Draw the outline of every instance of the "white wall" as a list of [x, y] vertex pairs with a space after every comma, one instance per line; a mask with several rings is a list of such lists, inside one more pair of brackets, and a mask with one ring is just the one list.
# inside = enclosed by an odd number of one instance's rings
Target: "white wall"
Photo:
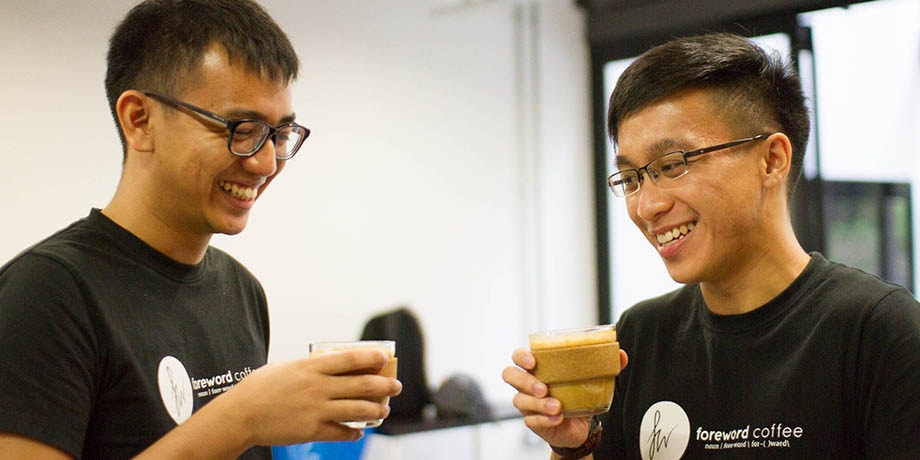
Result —
[[[417, 311], [426, 333], [429, 381], [435, 385], [452, 373], [470, 373], [481, 383], [488, 398], [509, 403], [511, 392], [499, 378], [513, 348], [526, 344], [526, 333], [533, 329], [594, 323], [596, 306], [588, 54], [580, 11], [568, 0], [480, 2], [457, 9], [449, 0], [265, 0], [264, 4], [288, 32], [303, 61], [302, 76], [293, 90], [298, 120], [313, 129], [313, 136], [255, 208], [248, 230], [235, 237], [216, 237], [213, 243], [232, 252], [258, 275], [268, 291], [273, 327], [271, 360], [302, 357], [310, 340], [355, 338], [369, 316], [404, 303]], [[0, 5], [0, 57], [5, 66], [0, 78], [0, 130], [4, 149], [0, 180], [4, 217], [0, 259], [5, 261], [30, 244], [109, 201], [120, 173], [121, 149], [106, 106], [103, 85], [107, 37], [133, 1], [5, 0]]]

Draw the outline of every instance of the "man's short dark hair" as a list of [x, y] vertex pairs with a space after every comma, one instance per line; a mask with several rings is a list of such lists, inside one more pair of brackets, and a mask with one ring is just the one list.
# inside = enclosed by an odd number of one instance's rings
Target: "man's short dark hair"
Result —
[[287, 84], [296, 79], [299, 67], [299, 60], [287, 36], [262, 7], [252, 0], [147, 0], [134, 7], [116, 29], [109, 42], [105, 86], [108, 102], [124, 148], [127, 144], [119, 125], [115, 105], [122, 92], [130, 89], [149, 90], [171, 95], [185, 90], [189, 85], [197, 83], [195, 79], [202, 57], [211, 45], [218, 44], [226, 50], [231, 60], [239, 60], [248, 70], [259, 74], [265, 79]]
[[648, 50], [629, 66], [620, 77], [610, 98], [608, 114], [608, 133], [612, 142], [617, 143], [619, 127], [623, 120], [635, 112], [680, 90], [697, 89], [712, 91], [729, 124], [739, 137], [749, 136], [764, 132], [781, 131], [787, 135], [792, 145], [793, 153], [788, 182], [788, 192], [790, 200], [802, 169], [803, 158], [809, 134], [810, 124], [805, 98], [797, 72], [777, 54], [770, 55], [747, 38], [727, 33], [717, 33], [676, 39]]

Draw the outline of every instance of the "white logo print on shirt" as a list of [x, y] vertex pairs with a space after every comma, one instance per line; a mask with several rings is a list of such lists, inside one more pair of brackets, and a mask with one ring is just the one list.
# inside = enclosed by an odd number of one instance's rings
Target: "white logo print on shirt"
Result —
[[191, 416], [193, 409], [193, 395], [191, 382], [187, 371], [183, 364], [176, 358], [172, 356], [165, 356], [160, 362], [158, 368], [158, 384], [161, 398], [168, 413], [177, 424], [181, 424]]
[[689, 419], [685, 411], [676, 403], [669, 401], [661, 401], [654, 404], [648, 409], [643, 417], [640, 427], [639, 442], [642, 460], [679, 460], [684, 453], [689, 443], [691, 429]]
[[688, 415], [678, 404], [670, 401], [661, 401], [654, 404], [645, 412], [640, 426], [639, 441], [640, 452], [643, 460], [678, 460], [685, 452], [691, 439], [695, 442], [694, 449], [701, 448], [707, 451], [733, 451], [743, 455], [744, 450], [759, 449], [792, 449], [795, 443], [805, 436], [805, 428], [798, 426], [789, 426], [781, 422], [776, 422], [752, 425], [748, 424], [740, 427], [712, 429], [703, 427], [691, 428]]

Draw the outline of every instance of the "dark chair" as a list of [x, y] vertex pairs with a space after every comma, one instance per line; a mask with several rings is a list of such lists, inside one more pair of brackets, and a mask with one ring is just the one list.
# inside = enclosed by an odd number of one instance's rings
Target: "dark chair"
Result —
[[389, 419], [393, 420], [421, 418], [425, 406], [431, 403], [431, 391], [428, 386], [424, 358], [424, 337], [419, 321], [411, 310], [405, 306], [372, 317], [366, 324], [361, 335], [361, 340], [396, 340], [396, 355], [399, 359], [398, 376], [403, 385], [402, 394], [390, 400], [391, 411]]

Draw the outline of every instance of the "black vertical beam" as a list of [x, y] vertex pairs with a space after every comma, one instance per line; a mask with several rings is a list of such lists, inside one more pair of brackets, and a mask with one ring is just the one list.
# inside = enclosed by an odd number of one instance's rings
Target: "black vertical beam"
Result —
[[591, 58], [591, 92], [593, 128], [594, 172], [593, 176], [596, 224], [596, 235], [597, 291], [598, 299], [597, 312], [598, 324], [605, 324], [613, 322], [611, 307], [611, 284], [613, 267], [610, 258], [610, 248], [609, 233], [610, 225], [608, 207], [609, 194], [605, 174], [607, 169], [606, 146], [608, 140], [606, 132], [606, 105], [607, 97], [605, 93], [604, 74], [605, 59], [592, 49]]

